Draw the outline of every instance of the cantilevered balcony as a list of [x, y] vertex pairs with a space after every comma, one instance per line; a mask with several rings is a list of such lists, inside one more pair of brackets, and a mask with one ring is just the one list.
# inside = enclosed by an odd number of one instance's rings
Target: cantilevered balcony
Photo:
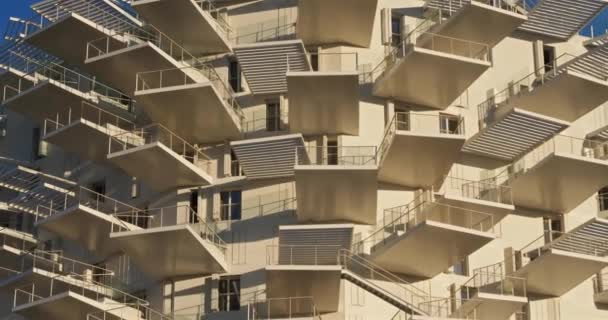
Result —
[[286, 40], [282, 41], [276, 41], [262, 42], [250, 44], [242, 44], [234, 47], [234, 51], [247, 81], [247, 84], [250, 90], [254, 95], [275, 94], [283, 93], [288, 91], [287, 76], [287, 72], [304, 72], [311, 71], [312, 67], [307, 57], [305, 48], [302, 40]]
[[497, 93], [478, 106], [479, 122], [479, 132], [468, 139], [463, 151], [503, 160], [514, 160], [521, 156], [565, 129], [573, 122], [608, 100], [608, 70], [605, 65], [608, 60], [608, 44], [593, 49], [577, 57], [565, 54]]
[[259, 138], [230, 142], [231, 147], [235, 154], [244, 173], [248, 179], [258, 179], [288, 177], [294, 175], [294, 166], [296, 162], [296, 156], [294, 150], [304, 151], [296, 148], [304, 146], [304, 140], [301, 134], [289, 134], [270, 137]]
[[513, 201], [516, 206], [557, 213], [568, 213], [594, 194], [604, 186], [608, 178], [608, 143], [581, 139], [561, 135], [557, 135], [520, 159], [511, 166], [510, 170], [511, 174], [507, 183], [513, 190]]
[[9, 37], [12, 40], [24, 41], [61, 58], [71, 65], [82, 67], [86, 54], [87, 42], [101, 37], [110, 35], [112, 32], [124, 30], [143, 25], [140, 21], [115, 9], [105, 1], [81, 0], [74, 0], [62, 1], [52, 0], [50, 1], [42, 1], [32, 5], [32, 9], [38, 13], [33, 17], [25, 19], [11, 17], [9, 23], [5, 37]]
[[302, 221], [323, 222], [343, 221], [367, 224], [374, 224], [376, 220], [377, 194], [378, 183], [377, 178], [378, 171], [376, 146], [346, 146], [330, 147], [300, 147], [295, 150], [296, 158], [296, 163], [294, 167], [298, 209], [298, 219]]
[[12, 275], [18, 271], [22, 263], [22, 255], [27, 252], [35, 248], [38, 244], [38, 240], [33, 237], [33, 235], [23, 232], [3, 227], [4, 228], [0, 228], [0, 262], [0, 277], [3, 278], [8, 275]]
[[38, 216], [39, 212], [39, 206], [43, 206], [54, 209], [59, 208], [63, 205], [66, 195], [73, 196], [76, 194], [72, 191], [74, 185], [69, 185], [63, 186], [55, 182], [40, 182], [29, 191], [20, 194], [8, 202], [8, 207], [18, 211]]
[[595, 303], [600, 304], [604, 304], [602, 305], [608, 304], [608, 272], [599, 272], [594, 278], [594, 299]]
[[476, 269], [473, 276], [458, 288], [454, 293], [454, 297], [463, 299], [464, 303], [459, 306], [459, 310], [465, 313], [469, 313], [475, 308], [475, 319], [499, 320], [510, 319], [512, 315], [521, 310], [528, 302], [526, 287], [526, 279], [512, 276], [506, 276], [503, 267], [502, 263]]
[[37, 205], [35, 226], [67, 239], [77, 242], [88, 250], [102, 256], [106, 256], [121, 251], [122, 247], [110, 238], [110, 234], [113, 224], [119, 224], [126, 230], [137, 230], [141, 228], [124, 220], [120, 215], [130, 213], [134, 214], [142, 210], [83, 187], [79, 187], [69, 193], [65, 193], [62, 198], [58, 198], [53, 201], [45, 201]]
[[425, 7], [439, 12], [440, 16], [440, 22], [431, 28], [429, 32], [444, 36], [478, 42], [488, 44], [491, 49], [498, 43], [511, 34], [523, 23], [527, 21], [525, 13], [520, 6], [514, 4], [515, 2], [488, 0], [427, 0]]
[[[362, 240], [360, 244], [362, 252], [369, 252], [369, 258], [375, 263], [392, 272], [430, 278], [440, 273], [493, 240], [500, 234], [500, 225], [495, 225], [494, 217], [490, 214], [433, 202], [428, 199], [433, 196], [429, 192], [425, 192], [416, 199], [407, 205], [385, 210], [383, 219], [379, 221], [377, 230], [366, 239]], [[424, 255], [425, 259], [410, 259]]]
[[457, 99], [478, 77], [492, 66], [490, 48], [488, 44], [436, 34], [429, 31], [438, 18], [437, 14], [416, 26], [406, 37], [404, 41], [392, 49], [385, 59], [372, 70], [370, 79], [373, 83], [373, 94], [380, 97], [398, 100], [441, 110], [445, 109]]
[[507, 264], [506, 268], [514, 271], [509, 275], [525, 278], [527, 282], [527, 291], [540, 295], [559, 297], [600, 271], [608, 265], [608, 220], [595, 218], [566, 233], [548, 231], [532, 242], [516, 252], [513, 260], [514, 266]]
[[300, 0], [298, 4], [298, 12], [297, 31], [298, 37], [302, 39], [306, 45], [320, 46], [325, 45], [344, 45], [368, 48], [371, 44], [371, 42], [378, 0], [351, 1], [345, 0]]
[[289, 127], [292, 132], [299, 132], [305, 135], [319, 135], [328, 134], [337, 135], [344, 134], [359, 135], [359, 87], [358, 54], [354, 52], [350, 53], [324, 53], [312, 54], [317, 56], [318, 66], [318, 71], [287, 71], [287, 94], [289, 101]]
[[119, 218], [144, 227], [136, 230], [125, 228], [122, 223], [113, 223], [111, 237], [123, 249], [141, 270], [152, 278], [161, 280], [183, 276], [208, 275], [229, 272], [228, 265], [225, 256], [227, 245], [203, 219], [188, 206], [156, 208], [134, 213], [117, 214]]
[[277, 298], [289, 296], [312, 296], [319, 313], [336, 312], [340, 303], [341, 289], [341, 279], [353, 283], [373, 295], [400, 309], [408, 312], [408, 314], [429, 315], [418, 306], [431, 300], [430, 295], [424, 290], [383, 269], [362, 257], [337, 246], [293, 245], [267, 247], [266, 288], [267, 298]]
[[131, 4], [146, 21], [155, 25], [173, 39], [189, 51], [197, 55], [223, 53], [232, 51], [229, 39], [232, 29], [221, 13], [228, 13], [227, 9], [219, 9], [214, 6], [214, 1], [204, 0], [132, 0]]
[[[87, 51], [85, 63], [87, 71], [98, 76], [106, 82], [119, 89], [129, 94], [133, 93], [136, 89], [135, 77], [138, 72], [150, 70], [164, 70], [180, 68], [197, 64], [198, 60], [193, 54], [151, 24], [147, 24], [144, 28], [135, 28], [87, 42]], [[191, 68], [187, 69], [179, 69], [184, 72], [179, 75], [179, 79], [188, 78], [195, 82], [208, 82], [203, 73], [196, 69]], [[116, 42], [116, 38], [124, 41]]]
[[127, 110], [131, 110], [133, 102], [130, 98], [119, 91], [109, 87], [87, 76], [54, 63], [43, 63], [15, 53], [12, 59], [21, 59], [29, 64], [33, 71], [21, 77], [16, 81], [3, 87], [3, 100], [2, 105], [13, 111], [29, 117], [43, 125], [46, 119], [56, 119], [58, 114], [69, 114], [71, 109], [81, 105], [81, 101], [85, 100], [107, 108], [128, 114]]
[[[159, 124], [153, 124], [136, 130], [117, 134], [110, 138], [108, 160], [129, 174], [139, 178], [158, 191], [165, 191], [176, 188], [208, 185], [212, 184], [215, 176], [212, 166], [212, 161], [196, 146], [192, 145], [168, 129]], [[149, 170], [151, 168], [163, 168], [159, 171]]]
[[440, 190], [435, 193], [435, 197], [438, 202], [458, 207], [485, 212], [498, 216], [512, 213], [515, 209], [513, 202], [512, 190], [510, 186], [504, 184], [504, 178], [498, 177], [477, 181], [447, 176]]
[[[135, 95], [143, 109], [151, 119], [165, 126], [187, 140], [203, 143], [241, 139], [241, 126], [244, 116], [231, 87], [218, 75], [213, 66], [206, 64], [167, 70], [149, 71], [137, 73]], [[200, 73], [204, 75], [203, 81], [195, 81], [185, 75], [188, 73]]]
[[44, 123], [44, 134], [43, 139], [52, 144], [60, 147], [64, 150], [78, 155], [81, 159], [85, 159], [100, 162], [107, 160], [108, 141], [110, 137], [123, 132], [135, 130], [134, 118], [126, 116], [124, 117], [114, 114], [85, 101], [82, 101], [80, 107], [70, 107], [67, 113], [59, 114], [53, 119], [46, 119]]
[[464, 132], [464, 119], [457, 116], [425, 114], [412, 112], [398, 112], [387, 126], [384, 136], [379, 148], [379, 181], [416, 188], [428, 188], [432, 186], [439, 186], [453, 164], [460, 157], [460, 150], [465, 141]]

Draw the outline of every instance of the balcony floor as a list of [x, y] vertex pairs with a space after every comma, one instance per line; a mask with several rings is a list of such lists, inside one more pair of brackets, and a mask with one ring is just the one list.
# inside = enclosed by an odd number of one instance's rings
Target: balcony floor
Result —
[[493, 320], [502, 320], [509, 319], [515, 312], [523, 310], [521, 308], [528, 303], [528, 299], [525, 297], [512, 296], [479, 292], [470, 300], [464, 302], [460, 309], [465, 314], [475, 311], [476, 319]]
[[379, 0], [308, 0], [306, 1], [299, 1], [298, 10], [297, 35], [303, 40], [306, 45], [340, 44], [366, 48], [370, 46], [376, 14], [376, 10]]
[[188, 141], [203, 143], [218, 142], [228, 140], [237, 140], [241, 138], [240, 123], [233, 110], [229, 110], [209, 81], [195, 84], [158, 89], [135, 91], [135, 97], [141, 107], [153, 122], [158, 122]]
[[573, 253], [561, 250], [550, 249], [539, 257], [514, 272], [513, 276], [521, 277], [527, 279], [527, 291], [541, 295], [558, 297], [566, 293], [601, 270], [608, 265], [608, 258], [593, 257], [588, 255]]
[[480, 76], [493, 65], [490, 62], [462, 57], [428, 49], [412, 46], [403, 58], [399, 58], [375, 83], [373, 89], [373, 95], [381, 97], [390, 98], [442, 110], [449, 106]]
[[197, 4], [192, 0], [135, 0], [132, 5], [135, 10], [148, 22], [152, 24], [161, 30], [195, 56], [231, 52], [230, 43], [215, 28], [219, 28], [215, 20], [211, 16], [209, 12], [203, 12]]
[[[496, 238], [493, 234], [464, 228], [438, 222], [426, 220], [407, 232], [402, 232], [386, 239], [384, 243], [377, 244], [370, 255], [371, 260], [382, 267], [392, 272], [428, 278], [432, 278]], [[424, 259], [417, 259], [413, 257], [424, 257]]]
[[297, 165], [295, 169], [295, 177], [298, 220], [302, 222], [351, 222], [372, 225], [376, 223], [377, 200], [377, 191], [378, 187], [376, 166], [351, 166], [347, 167], [337, 166], [305, 166]]
[[[179, 155], [164, 145], [158, 142], [154, 142], [129, 149], [108, 154], [107, 157], [110, 162], [122, 169], [128, 174], [139, 178], [147, 182], [149, 186], [153, 187], [159, 192], [183, 187], [202, 186], [213, 184], [213, 178], [206, 172]], [[162, 168], [162, 170], [150, 170], [150, 168]]]
[[355, 72], [288, 72], [287, 76], [289, 107], [289, 127], [292, 132], [299, 132], [305, 135], [318, 135], [327, 134], [338, 135], [342, 134], [359, 135], [359, 75]]
[[222, 251], [212, 244], [201, 238], [190, 226], [184, 225], [111, 233], [110, 238], [117, 242], [141, 270], [152, 278], [157, 279], [165, 279], [183, 276], [208, 275], [228, 272], [229, 268]]
[[514, 178], [510, 184], [513, 191], [513, 201], [516, 207], [520, 207], [541, 210], [556, 213], [568, 213], [593, 195], [604, 186], [608, 180], [608, 162], [584, 157], [560, 153], [553, 153], [532, 168]]
[[507, 215], [508, 214], [514, 213], [515, 207], [514, 205], [479, 199], [464, 197], [458, 195], [448, 194], [436, 195], [436, 201], [439, 203], [470, 210], [491, 214], [494, 216], [495, 222], [499, 218]]
[[379, 181], [415, 188], [427, 188], [434, 185], [438, 187], [445, 175], [447, 175], [454, 162], [460, 157], [460, 151], [465, 142], [464, 136], [458, 135], [430, 135], [414, 134], [407, 131], [397, 131], [388, 150], [381, 161], [379, 172]]

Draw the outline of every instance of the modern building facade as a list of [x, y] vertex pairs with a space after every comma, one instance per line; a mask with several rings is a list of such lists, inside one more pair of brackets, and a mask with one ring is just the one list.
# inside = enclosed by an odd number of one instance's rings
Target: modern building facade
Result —
[[32, 5], [32, 17], [11, 17], [0, 53], [1, 114], [0, 119], [0, 319], [170, 320], [233, 319], [413, 320], [418, 319], [517, 320], [596, 320], [608, 318], [608, 37], [596, 29], [590, 38], [578, 33], [608, 6], [605, 0], [45, 0]]

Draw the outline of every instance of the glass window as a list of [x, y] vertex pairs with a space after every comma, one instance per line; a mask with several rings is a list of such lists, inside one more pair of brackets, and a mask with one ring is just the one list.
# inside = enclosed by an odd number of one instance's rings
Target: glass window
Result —
[[440, 133], [451, 134], [455, 134], [459, 133], [460, 118], [457, 116], [442, 114], [440, 117]]
[[266, 125], [267, 131], [272, 132], [281, 130], [280, 115], [280, 102], [272, 100], [274, 101], [268, 101], [266, 105]]
[[330, 165], [338, 165], [338, 146], [337, 141], [328, 141], [327, 144], [327, 164]]
[[229, 82], [234, 92], [241, 92], [242, 90], [241, 79], [241, 71], [240, 66], [237, 60], [231, 60], [229, 63]]
[[198, 212], [198, 190], [195, 190], [191, 192], [190, 197], [190, 208], [193, 210], [190, 213], [189, 222], [191, 223], [195, 223], [199, 222], [199, 219], [197, 214]]
[[240, 164], [233, 150], [232, 149], [230, 154], [231, 166], [231, 176], [241, 176], [242, 174], [242, 172]]
[[237, 191], [224, 191], [220, 193], [221, 209], [221, 220], [241, 220], [241, 190]]
[[236, 311], [240, 310], [240, 278], [236, 277], [228, 277], [226, 278], [220, 278], [218, 285], [219, 309], [221, 311]]
[[392, 17], [391, 22], [392, 43], [395, 47], [401, 43], [402, 34], [401, 25], [401, 17]]

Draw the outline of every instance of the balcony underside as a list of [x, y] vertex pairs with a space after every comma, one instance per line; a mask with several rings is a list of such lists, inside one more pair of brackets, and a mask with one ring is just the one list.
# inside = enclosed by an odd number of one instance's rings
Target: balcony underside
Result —
[[280, 177], [293, 176], [296, 157], [296, 149], [300, 152], [299, 156], [305, 156], [305, 152], [301, 147], [305, 146], [302, 134], [289, 134], [275, 137], [252, 139], [231, 142], [231, 146], [244, 172], [248, 179], [278, 178]]
[[200, 237], [190, 226], [184, 225], [112, 233], [110, 237], [119, 244], [128, 255], [142, 271], [152, 278], [157, 279], [165, 279], [183, 276], [208, 275], [228, 272], [228, 266], [223, 253], [219, 248]]
[[[29, 303], [21, 305], [13, 309], [13, 312], [28, 319], [70, 320], [81, 320], [87, 318], [87, 314], [117, 308], [121, 305], [117, 302], [108, 299], [100, 301], [72, 292], [64, 292]], [[104, 314], [104, 319], [112, 320], [127, 319], [136, 319], [140, 318], [136, 309], [131, 309], [125, 314], [115, 315], [110, 312]]]
[[117, 224], [126, 228], [137, 229], [139, 228], [109, 215], [82, 205], [77, 205], [62, 212], [53, 215], [36, 223], [37, 227], [53, 233], [63, 238], [71, 240], [78, 243], [88, 250], [102, 256], [107, 256], [113, 253], [119, 252], [123, 249], [110, 239], [110, 233], [112, 229], [112, 223]]
[[521, 94], [510, 99], [507, 105], [523, 109], [532, 112], [565, 121], [572, 122], [608, 101], [608, 82], [599, 80], [593, 77], [573, 71], [565, 70], [561, 74], [526, 94]]
[[[470, 198], [448, 193], [446, 194], [436, 195], [435, 199], [439, 203], [469, 210], [491, 214], [494, 216], [495, 221], [509, 214], [514, 213], [515, 206], [511, 204], [501, 203], [490, 200], [484, 200], [483, 196], [479, 198]], [[490, 193], [493, 199], [496, 195], [494, 194], [495, 190], [491, 190], [487, 192]]]
[[227, 140], [236, 140], [240, 138], [240, 123], [234, 112], [227, 107], [210, 82], [199, 83], [175, 87], [137, 91], [135, 96], [139, 104], [152, 121], [160, 123], [186, 140], [201, 143], [217, 142]]
[[377, 179], [377, 166], [362, 167], [313, 166], [295, 166], [295, 177], [298, 220], [304, 222], [352, 222], [372, 225], [376, 223], [377, 197], [378, 184]]
[[337, 312], [340, 302], [341, 280], [341, 266], [279, 266], [266, 266], [266, 294], [268, 298], [301, 297], [309, 296], [314, 298], [314, 303], [318, 312], [322, 313]]
[[490, 62], [467, 58], [413, 46], [405, 56], [396, 60], [374, 84], [373, 94], [380, 97], [389, 98], [442, 110], [449, 106], [482, 74], [492, 66]]
[[513, 276], [523, 277], [527, 279], [527, 291], [541, 295], [559, 297], [589, 278], [593, 275], [601, 270], [608, 265], [608, 258], [593, 257], [588, 255], [573, 253], [561, 250], [549, 249], [540, 256], [515, 272]]
[[[102, 79], [106, 83], [130, 95], [136, 90], [136, 76], [137, 72], [156, 70], [176, 69], [185, 66], [178, 63], [174, 59], [151, 43], [146, 42], [95, 57], [86, 60], [86, 70]], [[178, 72], [172, 74], [178, 75]], [[171, 82], [171, 79], [166, 80]], [[184, 76], [182, 75], [182, 82]]]
[[[128, 174], [139, 178], [146, 182], [151, 187], [160, 192], [183, 187], [202, 186], [213, 184], [213, 179], [210, 175], [164, 145], [158, 142], [154, 142], [133, 148], [108, 154], [107, 157], [110, 162], [122, 169]], [[162, 170], [150, 170], [150, 168], [158, 168]]]
[[135, 0], [132, 5], [146, 21], [152, 24], [161, 30], [191, 53], [197, 56], [208, 54], [223, 53], [231, 51], [230, 45], [224, 37], [218, 32], [219, 28], [216, 21], [211, 16], [208, 12], [203, 12], [197, 4], [192, 0]]
[[51, 80], [45, 80], [28, 89], [23, 91], [19, 94], [4, 101], [4, 105], [10, 110], [30, 118], [39, 124], [43, 125], [46, 119], [56, 120], [58, 114], [63, 116], [68, 114], [70, 107], [75, 108], [79, 108], [83, 99], [89, 98], [90, 96]]
[[383, 182], [390, 183], [415, 188], [427, 188], [431, 186], [440, 186], [443, 178], [449, 171], [454, 162], [460, 157], [460, 151], [465, 141], [464, 136], [456, 135], [423, 135], [415, 134], [405, 131], [397, 131], [389, 148], [383, 156], [381, 162], [379, 172], [379, 180]]
[[606, 290], [600, 293], [596, 293], [594, 296], [594, 302], [598, 304], [608, 304], [608, 290]]
[[[71, 13], [58, 21], [36, 32], [25, 38], [26, 42], [44, 50], [54, 56], [59, 57], [69, 65], [83, 68], [86, 57], [87, 42], [106, 37], [111, 34], [111, 30], [106, 29], [99, 25], [75, 13]], [[110, 41], [112, 47], [121, 43], [121, 42], [112, 37]]]
[[[502, 320], [509, 319], [514, 313], [522, 310], [522, 307], [528, 303], [528, 298], [523, 297], [495, 294], [478, 292], [471, 300], [463, 301], [463, 305], [458, 310], [462, 310], [462, 314], [467, 314], [474, 311], [477, 319], [492, 320]], [[509, 290], [511, 288], [505, 288], [505, 290]], [[522, 288], [517, 288], [518, 290], [522, 290]]]
[[605, 186], [608, 176], [608, 162], [584, 157], [558, 153], [553, 153], [532, 168], [516, 176], [510, 184], [513, 191], [513, 201], [516, 206], [558, 213], [568, 213]]
[[306, 45], [316, 45], [341, 44], [367, 48], [370, 44], [372, 36], [378, 0], [308, 0], [304, 1], [299, 1], [297, 31], [298, 37], [302, 39]]
[[470, 4], [465, 5], [454, 15], [447, 20], [431, 30], [432, 33], [457, 39], [463, 39], [479, 43], [487, 44], [492, 47], [514, 32], [519, 26], [527, 20], [526, 16], [475, 1], [470, 1]]
[[289, 107], [289, 127], [292, 132], [299, 132], [305, 135], [339, 134], [359, 135], [359, 90], [358, 75], [355, 71], [350, 73], [344, 72], [329, 73], [323, 72], [288, 72], [287, 76]]
[[124, 130], [108, 124], [104, 127], [84, 119], [80, 119], [71, 123], [68, 125], [50, 133], [42, 138], [47, 142], [57, 146], [68, 152], [74, 153], [82, 159], [92, 160], [98, 162], [107, 161], [108, 140], [111, 134], [118, 134]]
[[4, 88], [7, 84], [12, 87], [17, 88], [19, 79], [23, 77], [27, 80], [32, 81], [33, 77], [20, 70], [10, 67], [6, 65], [0, 64], [0, 88]]
[[570, 123], [531, 112], [516, 108], [509, 108], [505, 106], [501, 106], [494, 118], [493, 122], [470, 138], [467, 141], [463, 149], [464, 152], [480, 155], [501, 160], [510, 161], [517, 159], [537, 146], [550, 139], [555, 135], [569, 127]]
[[478, 231], [427, 220], [408, 231], [395, 234], [372, 248], [371, 260], [382, 267], [392, 272], [430, 278], [439, 274], [496, 238], [493, 234]]

